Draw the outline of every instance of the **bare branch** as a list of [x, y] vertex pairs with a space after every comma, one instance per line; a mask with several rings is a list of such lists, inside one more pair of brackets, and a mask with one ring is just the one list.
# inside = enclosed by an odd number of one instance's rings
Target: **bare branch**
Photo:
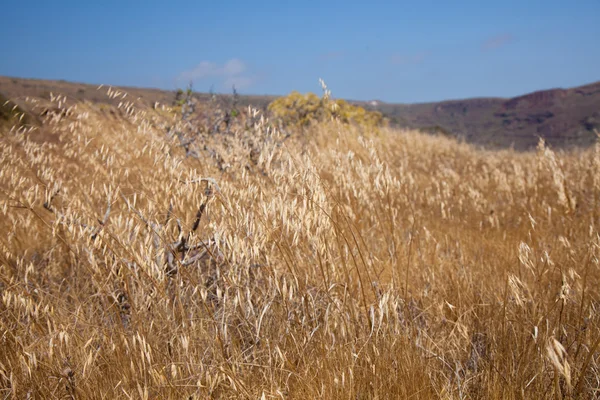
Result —
[[193, 225], [191, 230], [190, 233], [196, 231], [198, 227], [202, 216], [205, 210], [206, 206], [206, 202], [201, 204], [196, 215], [196, 218]]

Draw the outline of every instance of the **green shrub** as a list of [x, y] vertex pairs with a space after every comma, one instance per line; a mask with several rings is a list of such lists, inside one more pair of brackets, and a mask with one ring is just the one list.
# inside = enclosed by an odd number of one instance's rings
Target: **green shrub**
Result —
[[185, 99], [183, 90], [180, 88], [178, 88], [175, 94], [175, 99], [173, 103], [174, 105], [178, 106], [182, 106], [185, 102], [186, 99]]

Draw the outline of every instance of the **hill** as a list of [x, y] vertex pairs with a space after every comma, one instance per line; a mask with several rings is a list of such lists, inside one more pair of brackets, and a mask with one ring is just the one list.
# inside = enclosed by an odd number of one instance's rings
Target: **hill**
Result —
[[[116, 106], [121, 99], [116, 98], [110, 99], [105, 96], [105, 92], [97, 90], [100, 85], [73, 82], [49, 80], [17, 78], [0, 76], [0, 95], [22, 104], [19, 100], [27, 96], [48, 99], [50, 94], [61, 94], [74, 101], [88, 101], [94, 103], [108, 103]], [[151, 106], [157, 103], [171, 105], [175, 99], [175, 92], [161, 89], [129, 87], [120, 86], [130, 97], [147, 106]], [[252, 105], [257, 108], [264, 109], [276, 96], [261, 95], [263, 96], [245, 95], [239, 98], [240, 106]], [[208, 93], [194, 93], [201, 100], [208, 100], [212, 95]]]
[[536, 146], [539, 137], [545, 138], [546, 142], [555, 147], [589, 146], [597, 139], [594, 130], [600, 130], [600, 81], [592, 84], [569, 89], [553, 89], [535, 92], [512, 98], [478, 98], [419, 104], [393, 104], [377, 102], [363, 103], [366, 108], [378, 110], [391, 119], [394, 124], [404, 127], [434, 132], [439, 132], [463, 138], [468, 142], [493, 147], [506, 147], [513, 146], [517, 149], [528, 149]]
[[[352, 101], [368, 109], [380, 111], [389, 119], [394, 127], [413, 129], [460, 138], [468, 142], [490, 148], [502, 148], [513, 147], [519, 150], [533, 149], [541, 136], [550, 145], [557, 148], [586, 147], [594, 143], [596, 139], [595, 130], [600, 130], [600, 81], [592, 84], [569, 89], [553, 89], [536, 92], [513, 98], [480, 98], [416, 104], [398, 104], [378, 102]], [[104, 94], [96, 90], [99, 85], [43, 80], [0, 77], [0, 94], [22, 106], [19, 100], [26, 96], [48, 98], [51, 93], [62, 93], [72, 100], [119, 104], [119, 98], [107, 99]], [[157, 103], [171, 105], [175, 99], [175, 92], [165, 90], [127, 87], [123, 89], [147, 107]], [[263, 110], [278, 96], [241, 95], [238, 104], [243, 107], [250, 105]], [[196, 93], [199, 100], [209, 100], [211, 95], [207, 93]]]

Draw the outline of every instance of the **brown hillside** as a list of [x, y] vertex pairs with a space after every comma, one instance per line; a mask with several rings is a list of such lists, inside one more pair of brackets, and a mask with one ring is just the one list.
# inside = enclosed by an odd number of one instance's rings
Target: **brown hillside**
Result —
[[571, 89], [555, 89], [540, 91], [509, 99], [497, 98], [480, 98], [408, 105], [379, 103], [375, 106], [364, 104], [368, 107], [377, 109], [392, 119], [396, 125], [425, 130], [441, 132], [463, 138], [469, 142], [490, 147], [504, 147], [513, 146], [517, 149], [530, 149], [536, 146], [540, 137], [544, 138], [547, 143], [555, 147], [589, 146], [596, 140], [595, 130], [600, 129], [600, 82]]
[[[600, 129], [600, 81], [592, 84], [569, 89], [555, 89], [540, 91], [509, 99], [499, 98], [480, 98], [416, 104], [397, 104], [377, 102], [352, 102], [368, 109], [381, 111], [397, 127], [414, 129], [461, 138], [468, 142], [491, 148], [513, 147], [519, 150], [533, 149], [541, 136], [550, 145], [557, 148], [586, 147], [594, 143], [596, 139], [595, 131]], [[23, 107], [25, 96], [48, 99], [51, 93], [60, 93], [67, 96], [68, 101], [88, 101], [94, 103], [110, 103], [115, 106], [123, 99], [117, 98], [110, 99], [95, 85], [57, 81], [0, 77], [0, 95]], [[139, 88], [124, 88], [137, 105], [151, 106], [157, 103], [171, 105], [175, 99], [174, 91]], [[276, 96], [243, 95], [239, 99], [239, 105], [243, 107], [250, 105], [263, 110]], [[211, 96], [206, 93], [196, 93], [200, 100], [208, 100]]]

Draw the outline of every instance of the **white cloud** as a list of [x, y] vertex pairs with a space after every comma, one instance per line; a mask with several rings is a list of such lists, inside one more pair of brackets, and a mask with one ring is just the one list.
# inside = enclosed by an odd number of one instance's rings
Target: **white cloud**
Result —
[[217, 78], [225, 88], [229, 89], [234, 85], [239, 89], [246, 88], [252, 85], [256, 79], [246, 74], [247, 68], [246, 64], [237, 58], [233, 58], [221, 65], [208, 61], [203, 61], [190, 70], [184, 71], [178, 77], [178, 81], [190, 81], [201, 80], [209, 78]]
[[218, 75], [219, 68], [216, 64], [206, 61], [201, 61], [197, 66], [190, 70], [182, 72], [179, 77], [182, 80], [193, 80], [206, 78], [206, 77]]
[[485, 51], [496, 49], [511, 43], [515, 39], [513, 35], [509, 33], [503, 34], [491, 37], [484, 41], [481, 47], [482, 50]]
[[255, 77], [243, 76], [236, 76], [225, 79], [222, 85], [229, 89], [231, 89], [234, 85], [236, 89], [244, 89], [249, 87], [253, 85], [256, 81]]
[[246, 67], [244, 63], [238, 59], [231, 59], [224, 64], [223, 69], [223, 74], [226, 76], [234, 76], [238, 75], [242, 73], [246, 70]]

